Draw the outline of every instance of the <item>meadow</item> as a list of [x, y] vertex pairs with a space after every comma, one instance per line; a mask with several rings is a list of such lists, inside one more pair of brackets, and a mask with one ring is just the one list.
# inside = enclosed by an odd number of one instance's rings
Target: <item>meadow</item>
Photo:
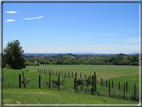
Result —
[[102, 77], [105, 80], [112, 78], [123, 77], [137, 75], [139, 75], [139, 66], [131, 66], [115, 65], [43, 65], [45, 64], [38, 66], [28, 66], [24, 69], [21, 70], [29, 70], [31, 72], [38, 72], [38, 69], [56, 70], [61, 71], [65, 71], [76, 72], [77, 70], [78, 74], [78, 77], [80, 73], [85, 74], [93, 74], [95, 71], [97, 76], [98, 81], [100, 81]]
[[[41, 97], [39, 93], [43, 91], [46, 95], [53, 91], [55, 96], [56, 93], [63, 93], [64, 96], [73, 95], [75, 98], [76, 94], [80, 96], [79, 101], [75, 102], [76, 101], [67, 101], [61, 102], [63, 101], [58, 101], [56, 102], [57, 99], [52, 96], [54, 95], [50, 95], [54, 98], [50, 101], [40, 101], [37, 103], [44, 104], [58, 104], [56, 103], [63, 104], [87, 104], [89, 103], [85, 102], [85, 97], [80, 97], [82, 96], [86, 96], [91, 97], [89, 98], [95, 97], [91, 99], [90, 100], [89, 104], [112, 104], [115, 102], [109, 102], [109, 97], [110, 98], [114, 99], [118, 101], [117, 103], [120, 104], [128, 103], [134, 104], [138, 104], [138, 100], [134, 101], [133, 101], [132, 97], [134, 92], [134, 82], [136, 85], [137, 99], [139, 95], [139, 67], [137, 66], [124, 66], [104, 65], [41, 65], [39, 66], [28, 66], [24, 69], [20, 70], [16, 70], [4, 68], [3, 71], [3, 76], [5, 76], [5, 78], [3, 82], [3, 98], [4, 104], [10, 103], [14, 104], [16, 100], [14, 96], [16, 93], [14, 92], [18, 92], [18, 96], [19, 95], [24, 97], [22, 98], [26, 97], [26, 94], [21, 94], [25, 92], [30, 95], [31, 94], [34, 96], [39, 96]], [[90, 95], [90, 87], [83, 87], [83, 91], [81, 91], [79, 86], [78, 92], [74, 93], [74, 78], [67, 78], [69, 77], [63, 78], [65, 77], [60, 76], [60, 79], [65, 79], [65, 83], [64, 85], [60, 87], [60, 92], [57, 88], [53, 88], [49, 89], [48, 85], [46, 85], [46, 81], [50, 80], [49, 79], [49, 75], [47, 74], [38, 73], [38, 69], [41, 70], [54, 70], [61, 71], [69, 71], [75, 73], [77, 70], [78, 78], [80, 75], [80, 73], [89, 75], [93, 75], [95, 71], [96, 72], [97, 78], [97, 91], [96, 95]], [[23, 75], [22, 74], [22, 70], [23, 71], [26, 78], [30, 78], [30, 83], [26, 84], [26, 88], [25, 90], [22, 84], [22, 90], [19, 90], [19, 74]], [[106, 83], [105, 80], [109, 81], [113, 81], [113, 88], [111, 88], [111, 91], [110, 96], [108, 96], [108, 87], [106, 87]], [[123, 92], [123, 86], [126, 81], [128, 81], [128, 93], [125, 93], [126, 98], [125, 99], [124, 97], [122, 101]], [[24, 104], [34, 104], [38, 102], [36, 101], [27, 101], [23, 102], [21, 97], [21, 101], [18, 101]], [[98, 101], [93, 102], [93, 99], [95, 98], [97, 97], [104, 99], [108, 99], [108, 100], [104, 101], [96, 102]], [[38, 84], [39, 79], [39, 75], [41, 75], [41, 89], [39, 89], [39, 82]], [[57, 78], [59, 76], [53, 75], [52, 74], [51, 79], [52, 80], [53, 80]], [[103, 78], [103, 86], [101, 86], [101, 78]], [[118, 84], [120, 81], [120, 92], [118, 89]], [[32, 90], [37, 92], [38, 93], [33, 95]], [[13, 97], [10, 98], [10, 96], [13, 96]], [[9, 99], [8, 97], [7, 95], [9, 95]], [[11, 100], [15, 99], [14, 101]], [[83, 100], [84, 102], [80, 101]], [[32, 97], [33, 96], [29, 97], [32, 98]], [[65, 96], [63, 99], [65, 98], [66, 100]]]

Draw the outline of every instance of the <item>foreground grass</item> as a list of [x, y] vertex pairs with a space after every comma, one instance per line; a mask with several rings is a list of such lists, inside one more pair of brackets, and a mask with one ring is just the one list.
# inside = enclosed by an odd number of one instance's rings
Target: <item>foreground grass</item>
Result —
[[[136, 73], [137, 71], [135, 66], [132, 66], [135, 68], [130, 68], [134, 70], [135, 75], [132, 74], [132, 71], [130, 71], [130, 74], [132, 75], [127, 75], [127, 71], [126, 73], [124, 68], [128, 68], [127, 69], [126, 71], [129, 69], [128, 66], [125, 66], [123, 68], [119, 68], [122, 66], [117, 66], [118, 69], [116, 71], [111, 71], [110, 75], [112, 76], [108, 81], [110, 80], [111, 82], [113, 79], [113, 90], [111, 87], [110, 91], [111, 89], [110, 95], [116, 98], [118, 98], [120, 93], [121, 98], [123, 94], [123, 92], [124, 82], [125, 84], [127, 80], [128, 82], [128, 92], [126, 95], [127, 100], [131, 100], [134, 92], [134, 83], [136, 83], [136, 87], [137, 97], [138, 99], [139, 93], [139, 75]], [[30, 84], [28, 84], [27, 83], [26, 88], [31, 89], [38, 89], [39, 87], [39, 75], [41, 75], [41, 88], [44, 89], [49, 89], [48, 85], [45, 84], [46, 81], [49, 81], [49, 75], [30, 71], [24, 71], [23, 69], [26, 78], [30, 78]], [[3, 88], [19, 88], [19, 74], [23, 75], [22, 74], [22, 70], [18, 70], [8, 69], [4, 68], [3, 71], [3, 76], [5, 76], [5, 80], [3, 82]], [[72, 78], [65, 78], [65, 82], [64, 86], [61, 86], [60, 90], [63, 91], [72, 92], [73, 94], [74, 90], [74, 79]], [[108, 85], [106, 88], [106, 83], [105, 81], [103, 82], [104, 86], [101, 86], [101, 81], [99, 81], [97, 83], [97, 95], [106, 96], [108, 96]], [[87, 88], [85, 87], [83, 87], [83, 91], [80, 90], [80, 86], [79, 89], [79, 93], [91, 94], [90, 93], [91, 86]], [[124, 73], [122, 74], [125, 74], [120, 76], [122, 77], [117, 77], [117, 75], [114, 75], [113, 72], [115, 72], [117, 71], [118, 74], [122, 72], [123, 71]], [[56, 78], [58, 77], [54, 75], [51, 76], [51, 77], [51, 81], [52, 80]], [[84, 66], [78, 65], [75, 71], [79, 68], [83, 67]], [[108, 66], [101, 66], [99, 67], [103, 67], [108, 69], [111, 66], [106, 67]], [[120, 81], [120, 92], [118, 89], [118, 84]], [[63, 67], [65, 66], [59, 66], [62, 67], [64, 68], [59, 68], [61, 69], [65, 68]], [[102, 72], [102, 76], [103, 74], [103, 70], [99, 72]], [[60, 79], [63, 79], [63, 77], [60, 77]], [[43, 65], [43, 69], [44, 67], [46, 65]], [[122, 71], [120, 70], [119, 72], [119, 69], [122, 69]], [[97, 75], [97, 80], [98, 80], [98, 76]], [[23, 81], [23, 77], [22, 75], [22, 79]], [[56, 67], [56, 65], [53, 66]], [[66, 67], [69, 68], [69, 67], [70, 66]], [[22, 87], [23, 89], [23, 84]], [[59, 67], [58, 65], [57, 67]], [[106, 72], [108, 72], [107, 70]], [[52, 85], [51, 86], [52, 88]]]
[[[3, 98], [6, 100], [3, 100], [5, 104], [17, 104], [20, 102], [20, 104], [135, 104], [139, 102], [137, 101], [138, 102], [132, 101], [120, 100], [118, 96], [120, 94], [122, 97], [123, 93], [123, 86], [126, 81], [128, 81], [128, 92], [126, 95], [127, 98], [131, 100], [130, 98], [133, 93], [133, 86], [135, 82], [136, 84], [136, 90], [138, 95], [139, 87], [139, 67], [137, 66], [123, 66], [103, 65], [41, 65], [39, 66], [29, 66], [22, 70], [16, 70], [4, 68], [3, 71], [3, 76], [5, 76], [5, 80], [3, 82], [3, 88], [10, 88], [8, 89], [4, 89], [3, 92]], [[86, 94], [80, 94], [84, 92], [81, 91], [79, 95], [79, 93], [74, 94], [74, 87], [73, 89], [74, 79], [72, 78], [65, 78], [65, 83], [64, 87], [61, 87], [61, 91], [49, 90], [47, 85], [42, 83], [49, 80], [49, 75], [45, 74], [41, 74], [37, 73], [38, 69], [55, 70], [62, 71], [68, 71], [73, 72], [77, 71], [78, 73], [78, 78], [80, 73], [85, 74], [93, 74], [95, 70], [97, 77], [97, 81], [98, 79], [97, 86], [97, 91], [98, 91], [97, 95], [103, 95], [101, 96], [94, 96]], [[27, 89], [19, 89], [19, 74], [22, 74], [22, 71], [24, 71], [25, 77], [29, 77], [31, 81], [29, 85], [28, 83], [26, 86]], [[102, 97], [103, 96], [108, 96], [108, 89], [105, 85], [105, 81], [104, 82], [104, 86], [100, 86], [101, 82], [100, 81], [101, 77], [103, 80], [109, 80], [114, 82], [114, 86], [113, 90], [111, 87], [111, 96], [113, 96], [116, 98]], [[39, 84], [38, 83], [39, 79], [39, 75], [41, 75], [41, 89], [38, 89]], [[121, 92], [118, 91], [118, 85], [119, 81], [121, 83], [120, 90]], [[51, 80], [52, 80], [58, 77], [56, 76], [51, 75]], [[64, 77], [60, 77], [61, 80]], [[18, 100], [19, 97], [20, 101]], [[45, 98], [48, 97], [50, 98]], [[87, 100], [89, 99], [90, 101]], [[23, 84], [22, 87], [23, 88]]]
[[67, 92], [57, 91], [45, 89], [3, 89], [3, 104], [138, 104], [138, 102], [133, 101], [129, 101], [125, 100], [117, 99], [106, 97], [98, 96], [94, 95], [90, 95], [75, 93], [71, 93]]

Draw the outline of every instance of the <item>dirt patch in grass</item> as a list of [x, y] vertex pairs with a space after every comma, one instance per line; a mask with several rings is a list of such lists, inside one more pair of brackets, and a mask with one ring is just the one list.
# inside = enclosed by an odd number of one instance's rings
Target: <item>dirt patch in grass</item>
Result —
[[20, 104], [19, 100], [18, 102], [17, 100], [17, 104]]
[[4, 103], [11, 102], [11, 100], [7, 99], [3, 100]]
[[38, 94], [47, 94], [49, 93], [45, 93], [41, 92]]

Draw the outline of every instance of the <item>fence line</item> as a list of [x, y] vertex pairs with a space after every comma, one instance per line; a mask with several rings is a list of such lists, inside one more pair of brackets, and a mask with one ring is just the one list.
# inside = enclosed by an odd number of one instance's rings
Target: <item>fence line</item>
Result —
[[[54, 72], [55, 70], [52, 71], [52, 69], [51, 70], [48, 70], [48, 73], [47, 70], [44, 69], [45, 72], [43, 72], [43, 70], [38, 69], [38, 73], [42, 73], [42, 74], [48, 74], [48, 75], [51, 74], [51, 75], [56, 75], [56, 76], [63, 76], [63, 77], [68, 77], [68, 78], [75, 78], [75, 76], [74, 75], [75, 75], [81, 79], [83, 78], [82, 76], [82, 73], [81, 72], [79, 76], [77, 76], [76, 72], [77, 73], [77, 71], [75, 72], [75, 74], [73, 72], [70, 72], [70, 71], [67, 72], [62, 70], [61, 73], [60, 70], [57, 71], [56, 69], [56, 72]], [[86, 79], [87, 78], [87, 75], [86, 74], [84, 74], [84, 77]], [[91, 77], [91, 74], [88, 74], [88, 77]], [[73, 74], [74, 74], [74, 75]]]
[[[74, 78], [74, 83], [72, 85], [74, 92], [77, 92], [78, 91], [78, 87], [77, 87], [79, 83], [79, 80], [82, 80], [82, 73], [79, 74], [79, 76], [77, 76], [77, 70], [74, 74], [73, 76], [73, 72], [67, 71], [68, 72], [64, 71], [65, 72], [61, 71], [61, 72], [56, 70], [56, 73], [55, 70], [39, 70], [38, 68], [38, 73], [47, 74], [49, 75], [49, 83], [47, 87], [50, 89], [51, 89], [51, 85], [52, 79], [51, 81], [51, 76], [54, 75], [58, 76], [57, 88], [58, 90], [62, 89], [60, 88], [60, 84], [61, 86], [60, 79], [61, 81], [60, 76], [68, 77], [69, 79], [70, 77]], [[106, 80], [106, 85], [105, 83], [104, 85], [105, 81], [104, 82], [102, 77], [101, 79], [101, 84], [98, 84], [98, 85], [108, 88], [108, 93], [109, 97], [111, 93], [111, 88], [114, 89], [116, 89], [114, 86], [114, 82], [112, 81], [110, 81]], [[96, 83], [97, 85], [96, 76], [96, 72], [93, 73], [95, 74], [91, 76], [91, 85], [90, 85], [91, 87], [90, 92], [91, 90], [91, 94], [93, 94], [97, 92], [96, 88], [97, 89]], [[26, 82], [23, 71], [22, 73], [23, 77], [23, 81], [21, 81], [21, 74], [19, 74], [19, 89], [20, 87], [21, 89], [23, 84], [24, 88], [26, 88]], [[127, 94], [124, 93], [128, 93], [128, 81], [127, 81], [123, 84], [125, 85], [121, 88], [124, 90], [121, 90], [121, 92], [123, 93], [122, 97], [123, 95], [123, 98], [125, 98]], [[42, 79], [40, 78], [42, 78], [40, 74], [39, 76], [39, 84], [38, 82], [30, 83], [31, 84], [37, 84], [37, 87], [40, 88], [42, 87], [41, 81]], [[136, 84], [134, 84], [134, 92], [133, 94], [135, 98], [136, 96]], [[120, 82], [118, 84], [117, 90], [120, 92]], [[4, 83], [8, 83], [9, 86], [9, 83], [15, 83], [17, 84], [18, 82], [2, 82]], [[81, 89], [82, 91], [84, 86], [80, 84], [79, 87], [81, 87], [80, 91]], [[84, 81], [85, 80], [87, 76], [86, 75], [85, 73], [84, 75], [84, 79], [85, 77]], [[68, 84], [67, 84], [67, 86], [71, 86]], [[120, 94], [119, 92], [119, 97], [120, 95]], [[53, 84], [52, 87], [53, 89]], [[69, 88], [71, 87], [67, 87]], [[66, 75], [67, 74], [69, 75]]]

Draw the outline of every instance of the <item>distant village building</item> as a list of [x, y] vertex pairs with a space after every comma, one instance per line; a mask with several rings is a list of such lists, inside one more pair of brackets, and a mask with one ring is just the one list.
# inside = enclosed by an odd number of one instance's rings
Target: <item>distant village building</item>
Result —
[[38, 63], [36, 60], [34, 63]]
[[41, 64], [37, 61], [33, 62], [36, 64]]

